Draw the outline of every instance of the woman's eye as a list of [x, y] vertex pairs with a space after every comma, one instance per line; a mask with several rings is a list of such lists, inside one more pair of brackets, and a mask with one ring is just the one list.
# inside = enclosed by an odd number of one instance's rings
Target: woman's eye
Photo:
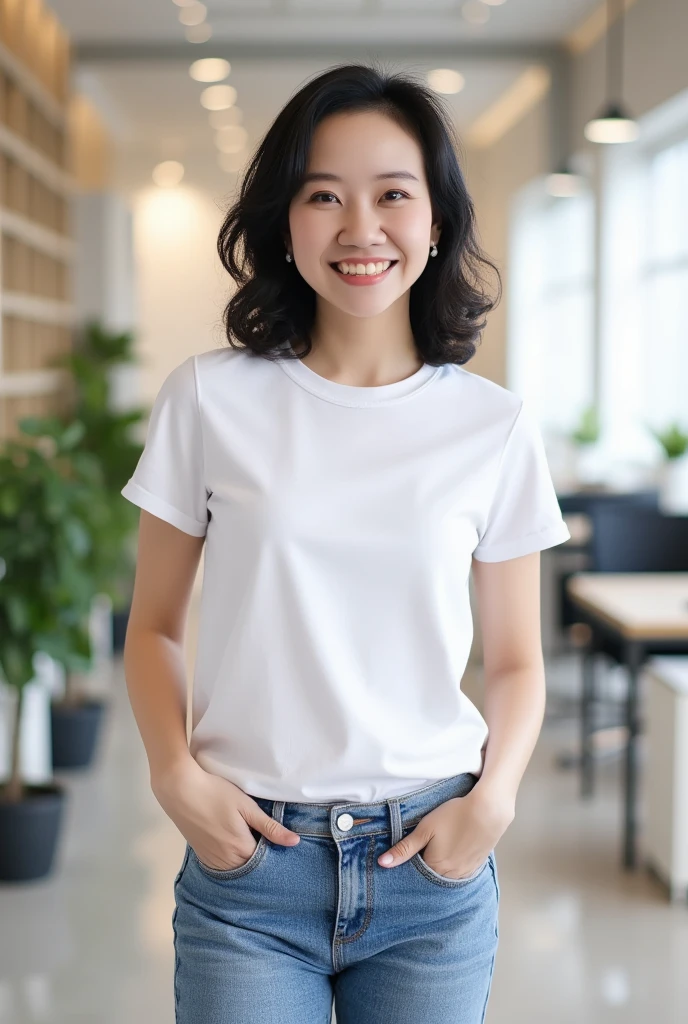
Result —
[[[332, 193], [322, 193], [322, 192], [313, 195], [310, 200], [314, 202], [320, 199], [333, 199], [338, 201], [336, 196]], [[402, 198], [406, 198], [406, 194], [400, 190], [389, 190], [384, 194], [383, 198], [392, 195], [397, 195]], [[330, 201], [319, 205], [331, 205]]]

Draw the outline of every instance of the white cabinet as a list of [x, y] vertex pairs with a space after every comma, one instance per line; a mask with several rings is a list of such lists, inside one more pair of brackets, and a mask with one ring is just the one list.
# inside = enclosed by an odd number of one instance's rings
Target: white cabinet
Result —
[[688, 656], [658, 656], [649, 660], [644, 669], [648, 683], [647, 776], [646, 796], [645, 851], [647, 865], [668, 886], [672, 899], [686, 899], [688, 895]]

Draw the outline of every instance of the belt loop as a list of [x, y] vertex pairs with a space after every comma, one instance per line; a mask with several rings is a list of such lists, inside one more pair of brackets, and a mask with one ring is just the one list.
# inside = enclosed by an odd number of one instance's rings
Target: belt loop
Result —
[[283, 815], [285, 804], [283, 801], [274, 801], [272, 807], [271, 813], [271, 817], [278, 821], [281, 825], [283, 822]]
[[387, 800], [389, 811], [391, 831], [391, 841], [390, 845], [394, 845], [401, 839], [402, 833], [402, 824], [399, 798], [393, 797]]

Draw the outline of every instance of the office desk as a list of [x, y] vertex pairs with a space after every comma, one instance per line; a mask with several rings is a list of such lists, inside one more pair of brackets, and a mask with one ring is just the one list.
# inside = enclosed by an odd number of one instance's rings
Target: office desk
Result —
[[638, 672], [650, 650], [688, 653], [688, 573], [584, 573], [577, 574], [568, 580], [567, 592], [583, 619], [591, 628], [591, 640], [583, 655], [581, 718], [582, 786], [584, 796], [592, 791], [591, 711], [594, 698], [594, 657], [604, 636], [612, 638], [619, 646], [622, 662], [627, 668], [626, 720], [627, 740], [625, 754], [623, 864], [632, 869], [636, 864], [638, 740], [639, 733], [638, 708]]

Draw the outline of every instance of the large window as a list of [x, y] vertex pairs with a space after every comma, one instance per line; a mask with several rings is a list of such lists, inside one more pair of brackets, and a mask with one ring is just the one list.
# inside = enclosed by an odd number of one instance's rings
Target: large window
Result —
[[642, 393], [643, 413], [648, 420], [661, 427], [672, 419], [688, 421], [688, 139], [654, 154], [650, 161], [648, 173], [648, 242], [642, 270], [644, 306], [644, 335], [646, 356], [643, 367], [645, 383]]
[[593, 395], [593, 257], [594, 203], [589, 191], [571, 198], [555, 198], [546, 194], [539, 182], [530, 192], [522, 195], [515, 206], [511, 235], [509, 295], [508, 386], [532, 403], [545, 432], [567, 433], [576, 426], [585, 407], [591, 403]]

